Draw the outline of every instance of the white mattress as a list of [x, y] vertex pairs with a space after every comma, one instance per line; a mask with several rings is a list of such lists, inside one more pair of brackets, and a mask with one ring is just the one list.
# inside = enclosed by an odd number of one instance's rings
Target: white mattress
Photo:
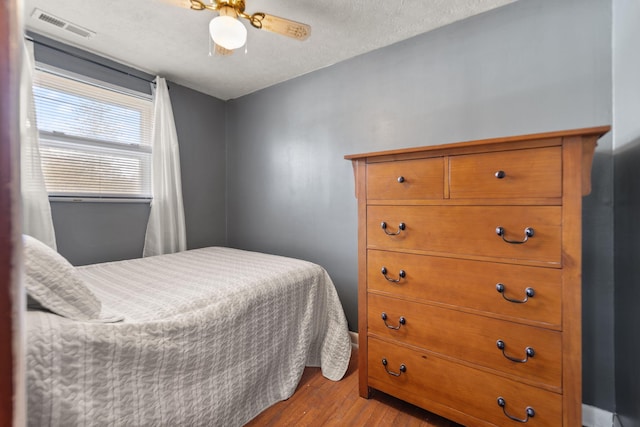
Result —
[[316, 264], [294, 259], [226, 248], [215, 247], [147, 258], [86, 266], [77, 268], [103, 304], [103, 311], [123, 315], [125, 321], [117, 323], [96, 323], [73, 321], [48, 312], [27, 311], [27, 371], [29, 426], [241, 426], [271, 405], [292, 395], [306, 366], [321, 366], [324, 377], [338, 381], [346, 372], [351, 350], [346, 319], [332, 282], [325, 270]]

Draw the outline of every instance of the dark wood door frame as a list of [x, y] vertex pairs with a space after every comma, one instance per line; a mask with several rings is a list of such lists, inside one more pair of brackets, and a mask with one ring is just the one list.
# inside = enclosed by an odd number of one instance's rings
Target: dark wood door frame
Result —
[[23, 363], [17, 363], [24, 355], [20, 343], [21, 326], [17, 314], [20, 288], [19, 275], [19, 267], [20, 227], [18, 217], [19, 207], [18, 174], [19, 124], [19, 75], [20, 33], [18, 15], [18, 7], [15, 0], [8, 0], [0, 3], [0, 426], [9, 426], [24, 423], [22, 406], [25, 399], [15, 391], [24, 388], [19, 367]]

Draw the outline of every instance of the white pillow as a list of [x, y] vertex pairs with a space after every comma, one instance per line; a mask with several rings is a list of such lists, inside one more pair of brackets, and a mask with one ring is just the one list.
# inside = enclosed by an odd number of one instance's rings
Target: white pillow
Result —
[[60, 254], [48, 246], [31, 236], [23, 235], [25, 283], [27, 294], [45, 308], [64, 317], [76, 320], [91, 320], [100, 318], [101, 308], [101, 303], [86, 285], [73, 266]]

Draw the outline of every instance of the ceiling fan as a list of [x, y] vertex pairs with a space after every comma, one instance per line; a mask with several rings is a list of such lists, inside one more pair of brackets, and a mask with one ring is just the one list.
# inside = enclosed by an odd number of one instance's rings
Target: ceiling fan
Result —
[[302, 41], [309, 37], [311, 30], [309, 25], [261, 12], [250, 14], [245, 13], [245, 0], [211, 0], [210, 4], [199, 0], [174, 0], [170, 3], [176, 3], [196, 11], [210, 10], [219, 14], [211, 20], [209, 27], [210, 34], [215, 46], [216, 54], [229, 55], [236, 49], [246, 44], [247, 31], [245, 26], [237, 18], [247, 19], [253, 27], [293, 38]]

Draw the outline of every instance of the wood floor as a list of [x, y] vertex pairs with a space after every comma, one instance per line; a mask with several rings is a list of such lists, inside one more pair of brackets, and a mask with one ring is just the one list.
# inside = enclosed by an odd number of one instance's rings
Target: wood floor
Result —
[[284, 426], [308, 427], [325, 426], [347, 426], [351, 427], [372, 426], [386, 427], [393, 426], [430, 427], [454, 427], [459, 425], [380, 392], [376, 391], [371, 399], [363, 399], [358, 395], [357, 351], [354, 350], [346, 376], [340, 382], [333, 382], [323, 377], [319, 368], [306, 368], [299, 385], [293, 396], [286, 401], [280, 402], [269, 408], [246, 425], [250, 427], [267, 426], [277, 427]]

